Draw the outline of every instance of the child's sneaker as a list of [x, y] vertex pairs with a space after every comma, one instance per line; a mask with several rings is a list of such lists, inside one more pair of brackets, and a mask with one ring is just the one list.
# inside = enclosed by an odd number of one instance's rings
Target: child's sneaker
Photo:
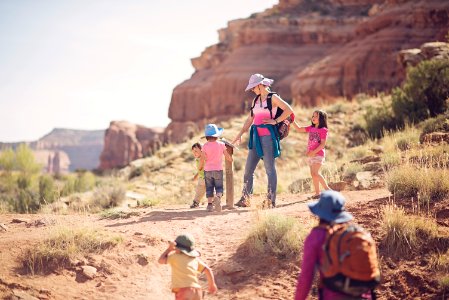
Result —
[[200, 207], [199, 206], [199, 202], [193, 201], [193, 202], [190, 206], [191, 209], [196, 208]]
[[212, 203], [208, 203], [207, 206], [206, 210], [209, 212], [211, 212], [215, 209], [214, 208]]
[[215, 210], [216, 212], [220, 212], [222, 211], [221, 202], [221, 198], [219, 197], [215, 197], [214, 200], [214, 204]]

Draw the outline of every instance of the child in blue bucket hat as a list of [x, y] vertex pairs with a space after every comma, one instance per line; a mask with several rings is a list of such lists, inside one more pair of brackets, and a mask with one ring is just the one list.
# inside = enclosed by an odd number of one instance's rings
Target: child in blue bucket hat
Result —
[[214, 209], [219, 212], [222, 210], [221, 203], [221, 198], [223, 195], [223, 172], [222, 159], [224, 154], [225, 159], [231, 162], [233, 160], [230, 154], [227, 152], [225, 144], [217, 139], [222, 135], [224, 129], [219, 127], [215, 124], [207, 124], [205, 127], [205, 137], [207, 141], [203, 146], [200, 160], [199, 169], [204, 169], [204, 173], [206, 189], [206, 196], [208, 200], [208, 204], [206, 210], [210, 212], [214, 211]]

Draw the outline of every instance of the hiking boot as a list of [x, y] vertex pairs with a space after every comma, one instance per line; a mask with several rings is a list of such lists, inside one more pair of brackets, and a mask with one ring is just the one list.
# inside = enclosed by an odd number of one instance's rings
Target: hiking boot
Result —
[[235, 206], [242, 207], [250, 207], [250, 198], [248, 197], [244, 197], [242, 196], [240, 200], [235, 204]]
[[198, 203], [200, 202], [193, 201], [193, 202], [190, 206], [191, 209], [196, 208], [198, 208], [200, 204]]
[[207, 206], [206, 210], [209, 212], [211, 212], [215, 209], [214, 208], [212, 203], [208, 203]]
[[214, 202], [214, 208], [216, 212], [220, 212], [222, 211], [221, 202], [221, 198], [219, 197], [215, 197]]

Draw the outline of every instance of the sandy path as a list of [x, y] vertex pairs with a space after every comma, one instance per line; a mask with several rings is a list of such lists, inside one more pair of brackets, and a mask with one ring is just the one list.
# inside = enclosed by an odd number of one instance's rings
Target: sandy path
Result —
[[[272, 263], [265, 261], [259, 269], [257, 258], [237, 257], [238, 249], [257, 217], [257, 210], [245, 209], [225, 210], [221, 213], [207, 213], [204, 206], [194, 211], [181, 206], [172, 206], [155, 209], [140, 209], [141, 216], [120, 220], [99, 220], [97, 215], [46, 215], [19, 216], [34, 219], [46, 218], [50, 221], [48, 226], [27, 228], [24, 224], [11, 224], [11, 220], [20, 215], [0, 215], [0, 222], [8, 225], [8, 231], [1, 233], [0, 254], [0, 296], [9, 295], [13, 289], [23, 291], [43, 299], [171, 299], [169, 267], [156, 264], [157, 259], [166, 246], [166, 241], [183, 232], [189, 232], [196, 238], [197, 247], [202, 254], [202, 258], [213, 268], [219, 289], [217, 295], [207, 295], [207, 299], [291, 299], [294, 292], [296, 276], [299, 270], [298, 265], [279, 266], [279, 262], [273, 257]], [[99, 276], [91, 280], [82, 279], [76, 270], [64, 270], [56, 274], [35, 276], [20, 275], [16, 258], [23, 250], [44, 237], [56, 226], [77, 226], [81, 224], [85, 226], [100, 227], [124, 237], [124, 243], [117, 248], [101, 255], [92, 257], [89, 261], [99, 268]], [[312, 220], [306, 205], [306, 195], [281, 195], [278, 199], [278, 207], [271, 212], [297, 217], [304, 223]], [[389, 191], [379, 190], [343, 192], [347, 198], [349, 211], [352, 205], [358, 207], [364, 202], [388, 196]], [[140, 263], [139, 257], [147, 257], [148, 263]], [[250, 271], [244, 265], [246, 261], [252, 264]], [[262, 201], [257, 196], [253, 202]]]

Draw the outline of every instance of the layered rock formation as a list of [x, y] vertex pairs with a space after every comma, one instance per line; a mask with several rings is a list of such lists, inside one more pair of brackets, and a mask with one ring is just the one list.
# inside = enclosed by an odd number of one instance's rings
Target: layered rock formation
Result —
[[169, 113], [172, 123], [167, 127], [166, 135], [169, 142], [181, 142], [198, 130], [208, 122], [215, 121], [245, 112], [253, 96], [243, 92], [251, 73], [260, 73], [275, 79], [274, 90], [278, 91], [284, 99], [295, 104], [316, 105], [342, 97], [350, 98], [359, 93], [376, 93], [380, 91], [387, 91], [401, 82], [405, 76], [402, 66], [396, 62], [398, 51], [416, 47], [428, 41], [443, 40], [449, 28], [449, 2], [436, 0], [421, 1], [391, 0], [281, 0], [279, 4], [270, 9], [249, 18], [229, 22], [228, 27], [219, 31], [219, 43], [207, 48], [199, 57], [191, 60], [196, 72], [173, 90]]
[[112, 121], [104, 136], [104, 148], [101, 154], [99, 169], [103, 170], [127, 166], [131, 161], [151, 155], [161, 147], [165, 140], [163, 128], [149, 128], [124, 121]]

